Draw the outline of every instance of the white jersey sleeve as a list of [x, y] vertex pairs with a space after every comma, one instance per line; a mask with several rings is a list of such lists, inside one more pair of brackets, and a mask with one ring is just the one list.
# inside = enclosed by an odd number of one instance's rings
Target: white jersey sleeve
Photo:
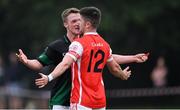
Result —
[[65, 54], [68, 55], [74, 59], [74, 61], [75, 61], [82, 56], [83, 50], [83, 46], [81, 45], [82, 44], [76, 41], [74, 41], [74, 43], [73, 41], [69, 47], [69, 49], [68, 53]]
[[110, 51], [109, 56], [109, 58], [108, 56], [107, 62], [109, 62], [113, 60], [112, 52], [111, 47], [109, 53]]

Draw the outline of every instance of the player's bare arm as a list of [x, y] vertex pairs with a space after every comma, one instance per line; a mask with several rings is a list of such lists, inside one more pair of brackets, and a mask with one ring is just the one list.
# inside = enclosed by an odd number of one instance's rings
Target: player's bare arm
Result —
[[148, 57], [149, 53], [145, 54], [146, 53], [138, 53], [140, 54], [132, 55], [122, 55], [114, 54], [112, 55], [115, 61], [119, 64], [124, 64], [136, 62], [137, 63], [142, 63], [148, 60]]
[[41, 78], [35, 80], [35, 84], [40, 88], [44, 87], [47, 83], [56, 78], [59, 76], [61, 76], [71, 65], [74, 61], [74, 59], [68, 55], [65, 55], [62, 61], [62, 62], [59, 63], [56, 67], [48, 76], [41, 73], [39, 73], [41, 76]]
[[29, 68], [33, 70], [39, 71], [39, 70], [43, 68], [43, 66], [38, 60], [34, 59], [28, 59], [27, 57], [21, 49], [19, 49], [19, 55], [17, 52], [16, 55], [19, 61]]
[[130, 76], [131, 75], [131, 71], [129, 69], [129, 67], [128, 67], [123, 70], [121, 68], [119, 65], [119, 63], [118, 65], [114, 59], [112, 61], [108, 62], [107, 61], [107, 66], [110, 72], [115, 76], [123, 80], [127, 80]]

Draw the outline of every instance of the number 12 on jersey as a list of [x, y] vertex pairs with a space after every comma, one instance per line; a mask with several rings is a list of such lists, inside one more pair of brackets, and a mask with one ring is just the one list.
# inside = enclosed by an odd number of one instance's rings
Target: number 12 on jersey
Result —
[[[103, 68], [100, 68], [99, 65], [103, 63], [105, 55], [104, 51], [100, 50], [99, 50], [96, 52], [93, 51], [95, 50], [91, 50], [90, 55], [90, 60], [89, 60], [87, 72], [91, 72], [91, 68], [93, 68], [93, 72], [102, 72]], [[98, 59], [95, 63], [95, 65], [92, 65], [92, 63], [94, 60], [95, 59], [100, 55], [101, 56], [100, 59]], [[93, 66], [95, 67], [92, 67]]]

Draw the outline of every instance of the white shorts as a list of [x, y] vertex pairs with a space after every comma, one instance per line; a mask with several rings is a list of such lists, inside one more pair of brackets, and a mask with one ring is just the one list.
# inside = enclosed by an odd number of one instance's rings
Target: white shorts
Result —
[[57, 105], [53, 105], [52, 110], [69, 110], [70, 107], [68, 106]]
[[70, 106], [70, 110], [105, 110], [105, 106], [104, 108], [101, 108], [95, 109], [83, 106], [79, 104], [73, 103], [71, 103]]

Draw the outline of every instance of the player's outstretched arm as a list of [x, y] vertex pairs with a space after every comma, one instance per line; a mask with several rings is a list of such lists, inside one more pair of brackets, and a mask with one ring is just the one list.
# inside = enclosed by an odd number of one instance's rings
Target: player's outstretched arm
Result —
[[19, 61], [29, 68], [33, 70], [40, 71], [38, 70], [42, 69], [43, 66], [38, 60], [34, 59], [28, 59], [27, 57], [21, 49], [19, 49], [19, 55], [17, 52], [16, 55]]
[[119, 65], [119, 63], [118, 65], [114, 59], [112, 61], [108, 62], [107, 61], [107, 66], [110, 72], [115, 76], [123, 80], [127, 80], [130, 76], [131, 75], [131, 71], [129, 69], [129, 67], [128, 67], [123, 70], [121, 68]]
[[140, 54], [132, 55], [124, 55], [112, 54], [112, 55], [114, 59], [118, 64], [122, 64], [133, 63], [133, 62], [138, 63], [142, 63], [148, 60], [148, 57], [149, 53], [144, 54], [146, 53], [138, 53]]
[[48, 76], [41, 73], [40, 72], [41, 78], [35, 80], [35, 84], [40, 88], [44, 87], [47, 83], [51, 81], [64, 73], [71, 65], [74, 61], [74, 59], [68, 55], [65, 55], [62, 61], [62, 62], [59, 63], [56, 67]]

